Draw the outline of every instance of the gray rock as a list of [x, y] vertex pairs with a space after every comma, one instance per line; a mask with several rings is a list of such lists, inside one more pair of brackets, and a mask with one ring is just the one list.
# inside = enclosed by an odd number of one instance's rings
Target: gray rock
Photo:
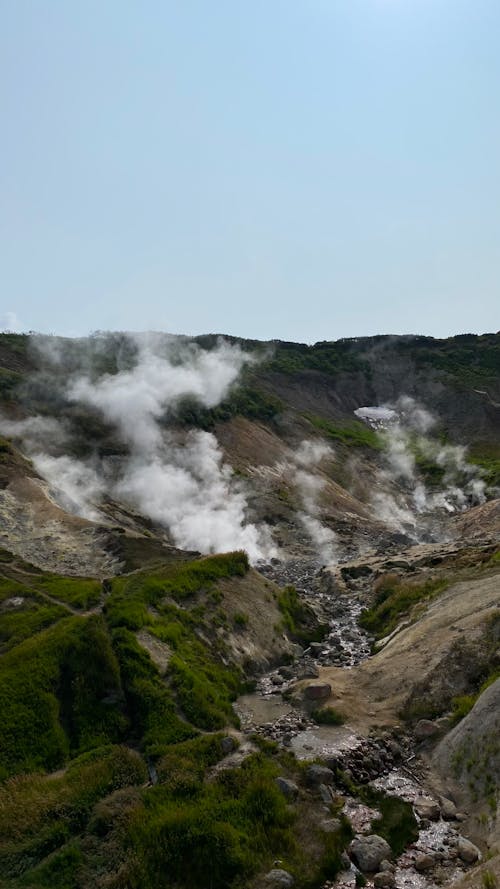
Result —
[[315, 701], [328, 699], [332, 693], [332, 689], [330, 683], [311, 683], [304, 689], [304, 694], [307, 699]]
[[324, 647], [323, 643], [317, 642], [312, 642], [309, 647], [311, 652], [313, 656], [316, 656], [322, 653]]
[[221, 744], [222, 751], [225, 755], [229, 754], [235, 750], [237, 746], [235, 739], [231, 736], [227, 736], [222, 739]]
[[351, 867], [351, 862], [349, 857], [347, 853], [345, 851], [341, 853], [341, 865], [343, 870], [345, 871], [349, 871]]
[[457, 849], [458, 851], [458, 855], [462, 861], [468, 864], [476, 863], [480, 857], [480, 850], [472, 842], [461, 836], [459, 836]]
[[295, 674], [295, 672], [293, 668], [287, 665], [285, 665], [280, 667], [278, 672], [286, 679], [293, 679]]
[[431, 854], [423, 853], [417, 856], [415, 860], [415, 869], [419, 872], [423, 872], [430, 869], [435, 866], [435, 859]]
[[449, 799], [445, 797], [440, 797], [439, 801], [441, 809], [441, 814], [444, 820], [456, 820], [457, 810], [455, 804]]
[[288, 872], [280, 868], [274, 868], [268, 872], [264, 878], [266, 885], [274, 887], [282, 887], [282, 889], [289, 889], [293, 886], [295, 881], [293, 876]]
[[349, 849], [351, 856], [359, 868], [364, 872], [373, 872], [377, 871], [381, 862], [385, 859], [389, 859], [392, 854], [389, 844], [381, 837], [375, 834], [363, 836], [357, 836], [351, 843]]
[[421, 819], [433, 821], [438, 820], [441, 812], [439, 804], [433, 799], [425, 797], [421, 797], [416, 800], [414, 804], [414, 808], [417, 814]]
[[318, 786], [322, 784], [330, 785], [334, 783], [334, 773], [327, 767], [319, 765], [310, 765], [306, 772], [306, 779], [308, 784], [312, 786]]
[[330, 787], [323, 783], [318, 786], [319, 793], [322, 800], [326, 805], [330, 805], [332, 801], [332, 793]]
[[382, 871], [375, 874], [373, 880], [373, 882], [375, 889], [392, 889], [395, 885], [395, 876], [391, 872], [387, 871]]
[[395, 866], [389, 860], [385, 859], [380, 863], [379, 867], [379, 871], [388, 871], [392, 873], [395, 871]]
[[319, 671], [316, 665], [311, 663], [308, 663], [300, 666], [297, 671], [297, 679], [301, 680], [311, 678], [319, 678]]
[[293, 801], [297, 798], [299, 791], [297, 784], [290, 780], [280, 776], [275, 779], [277, 785], [287, 800]]

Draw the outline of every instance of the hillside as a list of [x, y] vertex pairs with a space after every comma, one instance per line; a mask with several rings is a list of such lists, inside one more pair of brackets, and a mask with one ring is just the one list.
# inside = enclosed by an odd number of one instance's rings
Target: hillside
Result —
[[[496, 749], [500, 581], [500, 334], [464, 335], [440, 341], [425, 337], [376, 337], [315, 344], [262, 343], [212, 335], [195, 338], [119, 333], [79, 340], [0, 334], [0, 884], [8, 889], [150, 887], [238, 889], [293, 885], [300, 889], [361, 884], [422, 888], [472, 879], [477, 856], [496, 849], [499, 763]], [[387, 841], [388, 868], [365, 866], [357, 847], [369, 831]], [[453, 797], [461, 818], [449, 817], [440, 796]], [[418, 809], [423, 794], [438, 807], [430, 817]], [[478, 845], [476, 857], [459, 852], [467, 836]], [[473, 765], [467, 765], [466, 748], [477, 750]]]

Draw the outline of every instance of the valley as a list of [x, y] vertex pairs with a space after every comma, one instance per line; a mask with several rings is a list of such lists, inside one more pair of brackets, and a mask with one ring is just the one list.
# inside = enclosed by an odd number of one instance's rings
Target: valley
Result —
[[8, 889], [51, 887], [234, 889], [288, 886], [310, 889], [364, 885], [380, 887], [495, 886], [500, 877], [498, 802], [500, 683], [500, 334], [433, 340], [423, 337], [380, 337], [308, 345], [112, 334], [75, 341], [0, 334], [0, 741], [0, 884]]

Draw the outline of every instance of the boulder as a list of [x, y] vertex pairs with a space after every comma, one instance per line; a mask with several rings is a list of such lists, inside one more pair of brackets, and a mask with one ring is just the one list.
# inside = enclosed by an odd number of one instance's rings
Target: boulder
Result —
[[382, 871], [375, 874], [373, 880], [373, 882], [375, 889], [392, 889], [395, 885], [395, 878], [394, 874], [389, 871]]
[[322, 801], [326, 806], [331, 805], [333, 799], [331, 789], [328, 785], [323, 783], [318, 786], [318, 790]]
[[416, 856], [415, 863], [415, 869], [419, 872], [423, 872], [430, 869], [435, 866], [435, 861], [434, 857], [430, 854], [422, 853]]
[[297, 798], [299, 791], [297, 784], [290, 780], [280, 776], [275, 779], [276, 783], [278, 787], [288, 801], [293, 801]]
[[331, 684], [319, 682], [320, 683], [311, 683], [305, 688], [304, 693], [305, 697], [309, 700], [316, 701], [328, 699], [332, 692]]
[[335, 777], [333, 772], [325, 766], [317, 765], [312, 765], [307, 768], [306, 775], [306, 781], [310, 786], [329, 785], [333, 784]]
[[267, 873], [264, 879], [266, 886], [279, 888], [280, 889], [289, 889], [293, 886], [295, 881], [293, 876], [288, 872], [280, 868], [274, 868]]
[[375, 834], [363, 836], [357, 836], [351, 843], [349, 849], [350, 854], [354, 861], [361, 871], [366, 872], [374, 872], [378, 870], [381, 862], [385, 859], [389, 859], [392, 855], [391, 849], [386, 840]]
[[444, 820], [456, 820], [457, 810], [455, 804], [449, 799], [445, 797], [440, 797], [439, 801], [441, 809], [441, 814]]
[[222, 752], [227, 755], [234, 751], [237, 747], [237, 743], [235, 739], [231, 736], [227, 736], [222, 739], [221, 744]]
[[464, 863], [471, 864], [475, 863], [480, 857], [480, 850], [472, 842], [461, 836], [459, 836], [457, 848], [459, 857]]
[[424, 820], [434, 821], [439, 820], [441, 812], [439, 804], [433, 799], [426, 797], [422, 797], [415, 800], [414, 807], [415, 811], [420, 818]]

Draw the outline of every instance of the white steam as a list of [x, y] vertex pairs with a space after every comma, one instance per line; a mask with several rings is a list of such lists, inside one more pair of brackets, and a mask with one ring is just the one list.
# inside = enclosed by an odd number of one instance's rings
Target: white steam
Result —
[[[222, 341], [212, 351], [205, 351], [193, 343], [178, 343], [164, 337], [139, 337], [131, 342], [136, 350], [135, 365], [115, 374], [106, 374], [95, 380], [90, 374], [77, 376], [67, 383], [66, 394], [72, 401], [93, 406], [119, 430], [120, 436], [129, 447], [129, 455], [120, 461], [101, 459], [92, 463], [49, 453], [56, 443], [59, 450], [64, 447], [65, 431], [58, 421], [35, 417], [20, 424], [2, 423], [3, 432], [21, 437], [40, 474], [48, 481], [64, 507], [87, 518], [97, 519], [99, 502], [104, 494], [123, 499], [166, 528], [176, 546], [209, 553], [245, 549], [252, 561], [271, 558], [276, 552], [268, 528], [246, 522], [247, 502], [241, 483], [234, 477], [231, 467], [224, 463], [216, 438], [208, 432], [196, 431], [174, 435], [167, 425], [168, 419], [183, 398], [192, 398], [207, 408], [214, 407], [226, 396], [246, 363], [253, 360], [239, 348]], [[51, 359], [60, 365], [58, 349], [52, 349]]]
[[[481, 476], [481, 470], [468, 462], [466, 448], [462, 446], [444, 444], [431, 433], [437, 422], [430, 413], [408, 396], [402, 396], [395, 405], [361, 408], [355, 411], [356, 415], [367, 422], [382, 435], [385, 443], [384, 455], [386, 466], [378, 474], [376, 487], [371, 498], [377, 516], [393, 528], [409, 533], [418, 538], [420, 518], [435, 516], [441, 513], [453, 513], [484, 502], [486, 486]], [[423, 462], [435, 470], [437, 481], [433, 486], [425, 483], [425, 472], [421, 470]]]
[[298, 513], [298, 517], [311, 540], [318, 554], [325, 564], [331, 564], [337, 561], [336, 536], [333, 530], [324, 524], [321, 520], [321, 507], [320, 502], [321, 494], [325, 486], [324, 480], [312, 470], [317, 470], [322, 460], [333, 457], [333, 450], [323, 442], [304, 440], [284, 467], [289, 475], [299, 495], [301, 502], [301, 509]]

